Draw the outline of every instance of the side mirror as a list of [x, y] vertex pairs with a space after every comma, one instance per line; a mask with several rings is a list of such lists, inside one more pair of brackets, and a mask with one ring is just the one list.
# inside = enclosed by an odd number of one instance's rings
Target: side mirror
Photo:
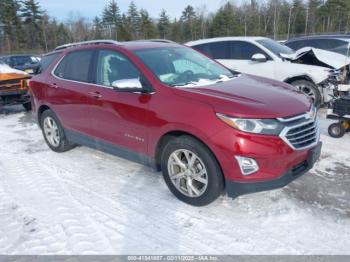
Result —
[[136, 78], [132, 79], [127, 79], [117, 80], [112, 82], [112, 86], [114, 90], [129, 92], [143, 92], [143, 86], [139, 78]]
[[265, 62], [267, 61], [267, 57], [263, 54], [259, 53], [255, 54], [251, 57], [251, 59], [252, 61], [257, 62]]

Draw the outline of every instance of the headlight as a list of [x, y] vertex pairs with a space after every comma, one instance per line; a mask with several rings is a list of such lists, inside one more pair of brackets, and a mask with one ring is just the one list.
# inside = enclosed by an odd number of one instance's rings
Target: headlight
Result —
[[279, 135], [283, 128], [283, 124], [278, 121], [279, 120], [273, 119], [249, 119], [235, 118], [218, 113], [217, 112], [217, 117], [224, 122], [230, 126], [241, 131], [242, 131], [250, 133], [262, 134], [271, 135]]

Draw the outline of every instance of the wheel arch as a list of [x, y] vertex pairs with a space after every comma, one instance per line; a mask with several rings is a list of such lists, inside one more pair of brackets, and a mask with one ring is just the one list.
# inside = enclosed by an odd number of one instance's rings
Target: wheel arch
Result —
[[40, 126], [41, 124], [41, 117], [44, 111], [48, 110], [52, 110], [51, 109], [48, 105], [44, 104], [40, 106], [37, 111], [37, 119]]
[[290, 77], [284, 80], [283, 82], [290, 84], [295, 81], [300, 80], [304, 80], [312, 82], [313, 84], [317, 86], [317, 84], [315, 82], [310, 76], [306, 75], [298, 75], [300, 76], [296, 76]]
[[195, 135], [189, 132], [181, 130], [171, 130], [173, 131], [169, 131], [161, 136], [157, 143], [155, 150], [155, 162], [157, 171], [161, 171], [161, 158], [162, 152], [166, 144], [172, 139], [185, 135], [191, 137], [199, 142], [207, 148], [214, 158], [216, 162], [217, 162], [222, 174], [224, 175], [221, 165], [213, 150], [209, 147], [207, 143], [205, 143], [202, 139]]

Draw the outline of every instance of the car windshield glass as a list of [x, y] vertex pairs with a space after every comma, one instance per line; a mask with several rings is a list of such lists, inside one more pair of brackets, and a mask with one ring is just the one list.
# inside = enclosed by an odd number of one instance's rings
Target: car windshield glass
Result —
[[137, 50], [134, 52], [143, 62], [158, 78], [162, 82], [170, 86], [185, 87], [196, 86], [200, 86], [212, 84], [219, 82], [226, 81], [234, 77], [236, 73], [229, 70], [212, 60], [198, 52], [190, 48], [184, 47], [165, 47], [163, 48], [157, 48]]
[[295, 51], [288, 47], [284, 45], [268, 38], [266, 39], [257, 40], [257, 42], [269, 50], [273, 53], [278, 56], [280, 56], [280, 54], [294, 54], [295, 52]]

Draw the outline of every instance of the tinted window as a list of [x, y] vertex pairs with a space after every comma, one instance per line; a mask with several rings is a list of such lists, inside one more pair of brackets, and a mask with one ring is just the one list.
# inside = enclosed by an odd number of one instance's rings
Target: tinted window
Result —
[[256, 42], [257, 42], [273, 53], [278, 56], [281, 54], [292, 54], [296, 53], [290, 48], [282, 44], [271, 39], [266, 38], [266, 39], [257, 40]]
[[18, 66], [25, 65], [37, 62], [35, 60], [34, 62], [30, 56], [14, 56], [16, 57], [11, 57], [11, 65], [14, 66]]
[[229, 59], [229, 51], [228, 47], [229, 45], [227, 41], [222, 41], [224, 42], [217, 42], [204, 44], [195, 46], [194, 48], [211, 57], [215, 59]]
[[40, 73], [44, 72], [50, 65], [58, 56], [61, 53], [53, 53], [55, 54], [50, 54], [42, 57], [41, 59], [40, 68]]
[[243, 60], [251, 60], [252, 56], [255, 54], [259, 53], [263, 54], [267, 57], [268, 57], [266, 53], [258, 47], [255, 45], [247, 42], [241, 41], [231, 41], [230, 44], [230, 59]]
[[302, 49], [300, 48], [307, 47], [311, 47], [328, 50], [342, 46], [347, 43], [347, 42], [337, 39], [304, 39], [306, 40], [295, 41], [287, 44], [287, 45], [295, 50]]
[[82, 82], [89, 82], [89, 72], [93, 54], [94, 50], [84, 50], [82, 51], [78, 51], [67, 54], [56, 69], [54, 74], [65, 79], [77, 81]]
[[109, 50], [100, 50], [99, 53], [97, 65], [96, 83], [103, 86], [112, 87], [112, 83], [117, 80], [136, 79], [140, 79], [140, 73], [138, 69], [123, 55], [117, 52]]
[[303, 40], [298, 40], [300, 41], [295, 41], [287, 43], [285, 45], [293, 49], [294, 50], [298, 50], [306, 46]]

